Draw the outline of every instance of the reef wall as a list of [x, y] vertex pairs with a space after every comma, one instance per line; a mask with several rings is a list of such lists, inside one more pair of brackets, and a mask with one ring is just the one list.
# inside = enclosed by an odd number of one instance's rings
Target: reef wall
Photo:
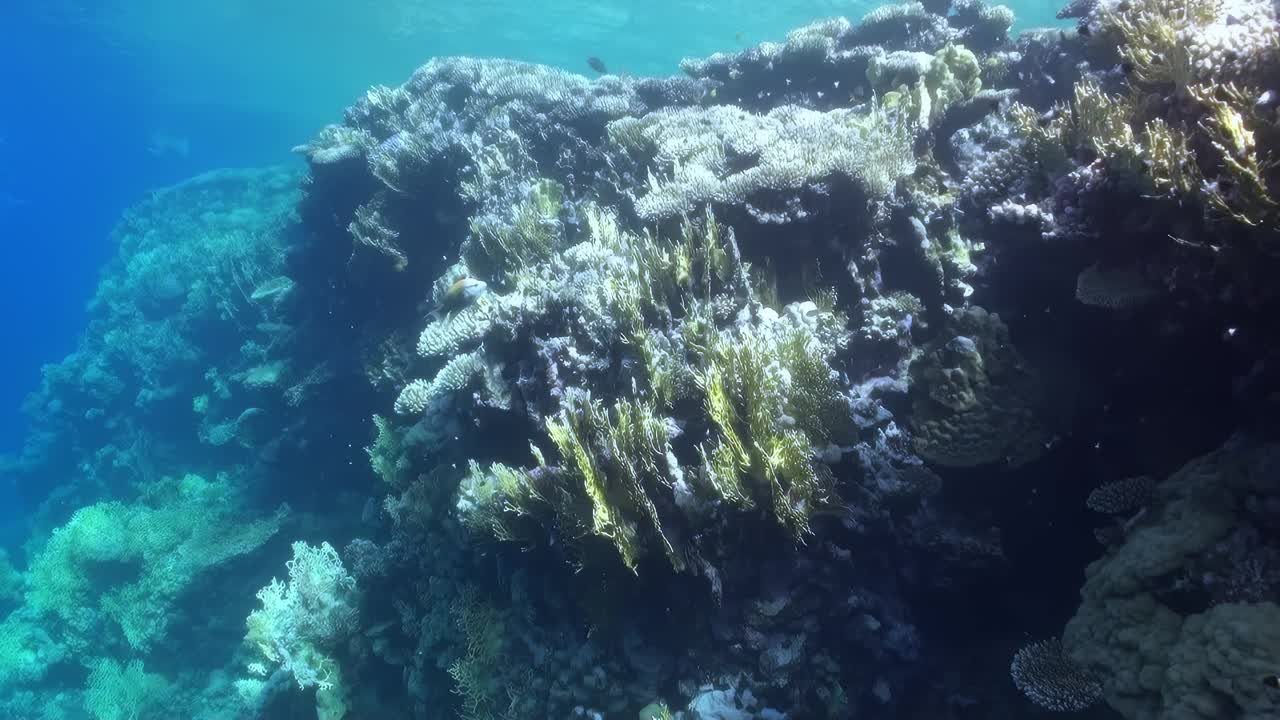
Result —
[[1278, 59], [1271, 4], [1073, 3], [1079, 31], [1031, 31], [1011, 39], [1009, 8], [970, 2], [895, 5], [794, 29], [784, 42], [684, 61], [678, 78], [584, 77], [546, 66], [472, 58], [434, 58], [398, 88], [374, 87], [299, 151], [309, 171], [218, 172], [155, 194], [125, 217], [78, 352], [50, 368], [27, 406], [36, 428], [13, 469], [40, 510], [18, 570], [0, 555], [0, 687], [13, 717], [394, 717], [975, 718], [1093, 707], [1100, 717], [1265, 718], [1277, 712], [1279, 551], [1275, 461]]

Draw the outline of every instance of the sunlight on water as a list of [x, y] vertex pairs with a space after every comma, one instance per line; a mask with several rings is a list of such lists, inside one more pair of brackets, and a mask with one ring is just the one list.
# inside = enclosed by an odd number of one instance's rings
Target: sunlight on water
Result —
[[[856, 20], [878, 4], [870, 0], [809, 0], [661, 1], [558, 2], [410, 0], [348, 2], [340, 0], [266, 2], [202, 0], [177, 3], [164, 0], [56, 0], [36, 10], [47, 22], [73, 24], [89, 28], [116, 51], [132, 58], [158, 98], [167, 103], [240, 105], [309, 119], [314, 126], [325, 121], [373, 82], [396, 84], [431, 56], [460, 55], [503, 57], [555, 65], [587, 75], [586, 57], [602, 57], [611, 72], [641, 75], [674, 75], [680, 58], [729, 51], [767, 40], [780, 41], [789, 29], [820, 18], [841, 15]], [[1054, 4], [1038, 2], [1012, 4], [1022, 27], [1054, 22]]]

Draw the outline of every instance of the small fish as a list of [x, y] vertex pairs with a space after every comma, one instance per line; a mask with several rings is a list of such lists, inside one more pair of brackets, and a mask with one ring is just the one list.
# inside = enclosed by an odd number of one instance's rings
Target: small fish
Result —
[[597, 73], [604, 74], [608, 73], [606, 66], [600, 58], [593, 56], [589, 56], [586, 61], [588, 66]]
[[744, 36], [743, 32], [739, 31], [734, 34], [734, 38], [736, 42], [741, 43], [744, 41]]
[[1087, 23], [1081, 23], [1077, 28], [1077, 32], [1080, 37], [1087, 38], [1091, 36], [1091, 29]]
[[438, 305], [429, 313], [429, 317], [437, 320], [446, 319], [449, 315], [470, 305], [487, 291], [487, 284], [479, 279], [468, 277], [462, 277], [455, 281], [444, 294], [441, 298]]
[[1280, 675], [1272, 674], [1264, 677], [1263, 680], [1263, 684], [1267, 687], [1275, 689], [1280, 689]]

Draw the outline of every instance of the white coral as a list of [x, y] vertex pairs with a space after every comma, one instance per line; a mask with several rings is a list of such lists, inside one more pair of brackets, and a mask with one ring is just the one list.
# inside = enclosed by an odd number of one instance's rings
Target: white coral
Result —
[[912, 148], [914, 128], [897, 113], [875, 106], [869, 114], [837, 109], [825, 113], [789, 105], [776, 108], [765, 115], [757, 115], [733, 106], [663, 110], [641, 118], [626, 118], [609, 124], [610, 139], [618, 146], [635, 146], [641, 138], [652, 150], [657, 161], [669, 169], [663, 177], [651, 174], [648, 193], [636, 200], [636, 212], [647, 220], [687, 213], [708, 203], [739, 204], [759, 190], [795, 190], [839, 172], [859, 181], [873, 198], [889, 195], [898, 179], [915, 171], [915, 160]]
[[463, 389], [474, 379], [485, 372], [485, 366], [480, 350], [453, 357], [440, 369], [432, 380], [417, 379], [408, 384], [401, 392], [394, 405], [395, 413], [409, 415], [421, 414], [437, 397]]

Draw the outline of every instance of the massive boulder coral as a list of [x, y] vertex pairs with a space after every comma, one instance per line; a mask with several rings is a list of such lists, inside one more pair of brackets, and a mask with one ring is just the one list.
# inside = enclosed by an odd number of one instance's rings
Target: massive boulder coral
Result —
[[1001, 463], [1014, 466], [1031, 461], [1042, 453], [1048, 434], [1038, 414], [1042, 393], [1038, 378], [1010, 342], [1008, 332], [998, 316], [989, 314], [978, 306], [954, 314], [945, 333], [924, 349], [921, 355], [912, 365], [914, 446], [924, 459], [944, 466], [965, 467]]
[[1280, 608], [1272, 601], [1246, 601], [1241, 595], [1215, 602], [1215, 586], [1238, 583], [1244, 574], [1261, 583], [1267, 580], [1253, 574], [1249, 556], [1215, 553], [1215, 546], [1248, 529], [1274, 527], [1274, 509], [1268, 509], [1265, 499], [1275, 494], [1280, 446], [1240, 435], [1216, 450], [1191, 462], [1157, 485], [1143, 513], [1131, 522], [1124, 542], [1088, 567], [1081, 606], [1066, 627], [1062, 640], [1063, 664], [1073, 674], [1087, 673], [1101, 684], [1103, 698], [1127, 720], [1152, 720], [1163, 717], [1261, 719], [1280, 711], [1280, 700], [1264, 681], [1280, 661]]

